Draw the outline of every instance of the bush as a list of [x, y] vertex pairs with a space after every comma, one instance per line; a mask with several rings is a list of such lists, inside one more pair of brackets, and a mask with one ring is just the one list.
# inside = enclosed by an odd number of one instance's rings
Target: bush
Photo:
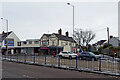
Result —
[[102, 46], [98, 48], [98, 53], [102, 53], [101, 52], [103, 48]]

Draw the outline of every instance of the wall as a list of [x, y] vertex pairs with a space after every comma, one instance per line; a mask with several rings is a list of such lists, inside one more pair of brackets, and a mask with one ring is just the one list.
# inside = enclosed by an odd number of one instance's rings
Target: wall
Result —
[[113, 38], [111, 39], [110, 40], [110, 44], [111, 44], [115, 47], [119, 46], [118, 45], [118, 40], [114, 38]]
[[[49, 39], [46, 35], [43, 35], [40, 40], [40, 46], [44, 46], [42, 45], [42, 41], [46, 40], [46, 41], [50, 40]], [[47, 46], [48, 46], [48, 42], [47, 42]]]
[[[16, 36], [14, 32], [12, 32], [8, 35], [7, 39], [8, 38], [14, 39], [14, 46], [8, 46], [9, 48], [16, 47], [17, 46], [17, 42], [20, 42], [20, 39]], [[5, 45], [4, 41], [4, 39], [2, 43], [3, 47], [5, 47], [5, 46], [4, 43]]]
[[57, 37], [53, 34], [52, 34], [49, 39], [49, 46], [53, 46], [53, 40], [54, 42], [54, 46], [58, 46], [58, 41]]
[[28, 47], [26, 46], [33, 47], [35, 46], [36, 48], [36, 46], [39, 47], [40, 47], [40, 42], [37, 44], [34, 43], [34, 41], [32, 41], [32, 44], [29, 44], [29, 41], [25, 41], [27, 42], [27, 44], [23, 44], [23, 42], [21, 42], [21, 46], [22, 46], [26, 47], [24, 46]]

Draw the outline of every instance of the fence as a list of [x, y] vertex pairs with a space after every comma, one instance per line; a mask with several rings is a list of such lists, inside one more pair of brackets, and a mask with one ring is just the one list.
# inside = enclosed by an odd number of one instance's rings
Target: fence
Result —
[[113, 75], [118, 76], [120, 76], [120, 61], [114, 58], [112, 59], [108, 58], [104, 59], [106, 58], [102, 59], [102, 58], [97, 61], [91, 61], [85, 60], [81, 60], [76, 57], [77, 58], [73, 59], [62, 58], [58, 56], [54, 57], [51, 55], [47, 55], [31, 54], [32, 55], [26, 54], [11, 54], [7, 55], [3, 55], [2, 58], [4, 60], [14, 61], [16, 62], [29, 63], [41, 65], [46, 65], [56, 67], [54, 66], [58, 67], [70, 69], [79, 70], [94, 72], [100, 73]]

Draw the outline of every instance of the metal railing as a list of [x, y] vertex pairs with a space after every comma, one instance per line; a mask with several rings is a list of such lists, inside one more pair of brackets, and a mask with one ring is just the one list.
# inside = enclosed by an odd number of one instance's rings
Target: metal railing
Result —
[[80, 70], [82, 70], [94, 72], [96, 71], [100, 73], [104, 73], [114, 75], [119, 75], [120, 77], [120, 60], [116, 60], [115, 58], [111, 59], [107, 58], [108, 59], [103, 59], [101, 58], [97, 61], [91, 60], [93, 61], [87, 60], [81, 60], [77, 58], [79, 57], [77, 57], [74, 59], [62, 58], [58, 56], [55, 57], [51, 55], [47, 55], [31, 54], [10, 54], [8, 55], [3, 55], [2, 58], [4, 60], [19, 62], [28, 63], [36, 64], [41, 65], [46, 65], [53, 66], [62, 67], [70, 69], [71, 68], [77, 70], [75, 69]]

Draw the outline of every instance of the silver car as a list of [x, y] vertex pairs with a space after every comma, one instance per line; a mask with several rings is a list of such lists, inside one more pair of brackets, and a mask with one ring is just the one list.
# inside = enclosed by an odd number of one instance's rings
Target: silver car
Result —
[[59, 57], [64, 58], [69, 58], [70, 59], [78, 57], [76, 56], [78, 55], [72, 52], [60, 52], [59, 55]]

